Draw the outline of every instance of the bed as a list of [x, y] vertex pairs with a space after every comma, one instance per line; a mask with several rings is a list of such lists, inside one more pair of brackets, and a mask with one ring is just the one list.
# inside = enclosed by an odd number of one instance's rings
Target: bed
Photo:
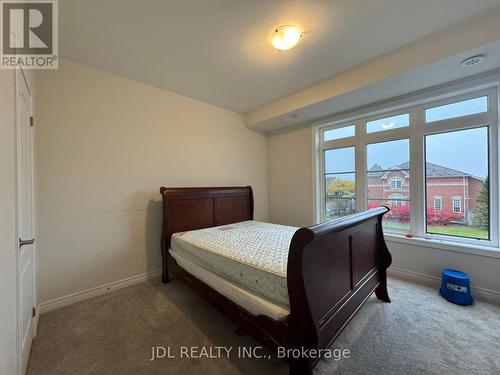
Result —
[[[387, 290], [386, 271], [391, 263], [391, 257], [384, 240], [382, 228], [382, 216], [390, 210], [385, 206], [306, 228], [300, 228], [253, 221], [253, 195], [251, 187], [189, 188], [161, 188], [160, 190], [163, 204], [163, 225], [161, 241], [162, 261], [162, 281], [167, 284], [172, 274], [208, 300], [245, 330], [274, 352], [280, 348], [297, 349], [308, 352], [329, 347], [341, 331], [372, 293], [385, 302], [390, 302]], [[288, 358], [290, 374], [310, 374], [319, 359], [313, 356]]]

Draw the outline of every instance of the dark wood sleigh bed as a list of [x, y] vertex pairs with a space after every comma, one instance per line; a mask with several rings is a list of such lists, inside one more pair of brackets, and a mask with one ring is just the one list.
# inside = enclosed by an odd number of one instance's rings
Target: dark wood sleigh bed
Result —
[[[253, 195], [251, 187], [191, 188], [169, 188], [162, 187], [160, 191], [163, 201], [163, 225], [161, 242], [162, 260], [162, 281], [167, 284], [170, 272], [208, 300], [245, 330], [274, 352], [280, 347], [309, 350], [328, 348], [357, 311], [374, 291], [379, 300], [390, 302], [387, 290], [386, 271], [391, 263], [391, 257], [384, 240], [382, 229], [382, 216], [390, 210], [386, 207], [380, 207], [336, 220], [298, 230], [293, 236], [289, 250], [287, 270], [287, 282], [290, 305], [290, 313], [286, 321], [276, 321], [264, 315], [253, 315], [180, 267], [168, 251], [173, 233], [224, 225], [253, 219]], [[289, 360], [290, 374], [310, 374], [319, 359], [295, 358]]]

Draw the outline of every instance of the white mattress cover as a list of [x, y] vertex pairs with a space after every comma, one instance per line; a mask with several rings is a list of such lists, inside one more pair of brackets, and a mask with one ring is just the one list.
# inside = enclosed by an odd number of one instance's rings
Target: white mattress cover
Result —
[[289, 303], [287, 283], [287, 267], [288, 253], [291, 240], [298, 228], [294, 227], [254, 221], [245, 221], [237, 223], [204, 229], [176, 233], [172, 236], [171, 247], [178, 253], [211, 271], [275, 303], [288, 307]]
[[238, 305], [247, 311], [254, 315], [265, 315], [276, 321], [285, 320], [289, 314], [289, 310], [279, 305], [273, 303], [259, 296], [236, 285], [230, 281], [201, 266], [170, 248], [169, 252], [177, 262], [179, 266]]

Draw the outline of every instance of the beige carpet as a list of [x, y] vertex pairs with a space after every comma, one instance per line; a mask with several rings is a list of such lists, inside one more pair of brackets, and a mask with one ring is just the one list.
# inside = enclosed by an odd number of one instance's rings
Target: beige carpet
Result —
[[[183, 358], [150, 360], [152, 346], [171, 346], [172, 354], [179, 355], [180, 346], [223, 346], [230, 347], [255, 346], [260, 344], [250, 337], [235, 335], [237, 327], [205, 301], [176, 280], [166, 285], [157, 282], [147, 282], [45, 314], [40, 317], [38, 337], [35, 339], [28, 367], [28, 375], [85, 374], [205, 374], [287, 374], [287, 365], [278, 359], [239, 359], [232, 354], [229, 359], [189, 359]], [[365, 305], [335, 342], [334, 348], [350, 349], [351, 358], [338, 361], [324, 359], [317, 366], [315, 374], [412, 374], [500, 374], [500, 307], [482, 302], [470, 307], [462, 307], [451, 304], [439, 297], [435, 289], [417, 285], [396, 279], [390, 279], [390, 293], [393, 303], [385, 304], [372, 297]]]

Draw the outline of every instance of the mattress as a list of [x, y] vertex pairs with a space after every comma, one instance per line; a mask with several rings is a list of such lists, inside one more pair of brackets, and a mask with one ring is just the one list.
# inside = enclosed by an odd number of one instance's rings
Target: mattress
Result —
[[249, 291], [238, 286], [226, 279], [208, 270], [170, 249], [170, 253], [179, 266], [201, 281], [208, 285], [247, 311], [254, 315], [265, 315], [276, 321], [285, 320], [289, 314], [289, 309], [273, 303]]
[[210, 271], [229, 280], [235, 284], [248, 290], [272, 302], [289, 308], [289, 302], [287, 284], [287, 267], [288, 253], [291, 240], [298, 228], [254, 221], [245, 221], [238, 223], [192, 231], [177, 233], [172, 236], [171, 247], [175, 252]]

